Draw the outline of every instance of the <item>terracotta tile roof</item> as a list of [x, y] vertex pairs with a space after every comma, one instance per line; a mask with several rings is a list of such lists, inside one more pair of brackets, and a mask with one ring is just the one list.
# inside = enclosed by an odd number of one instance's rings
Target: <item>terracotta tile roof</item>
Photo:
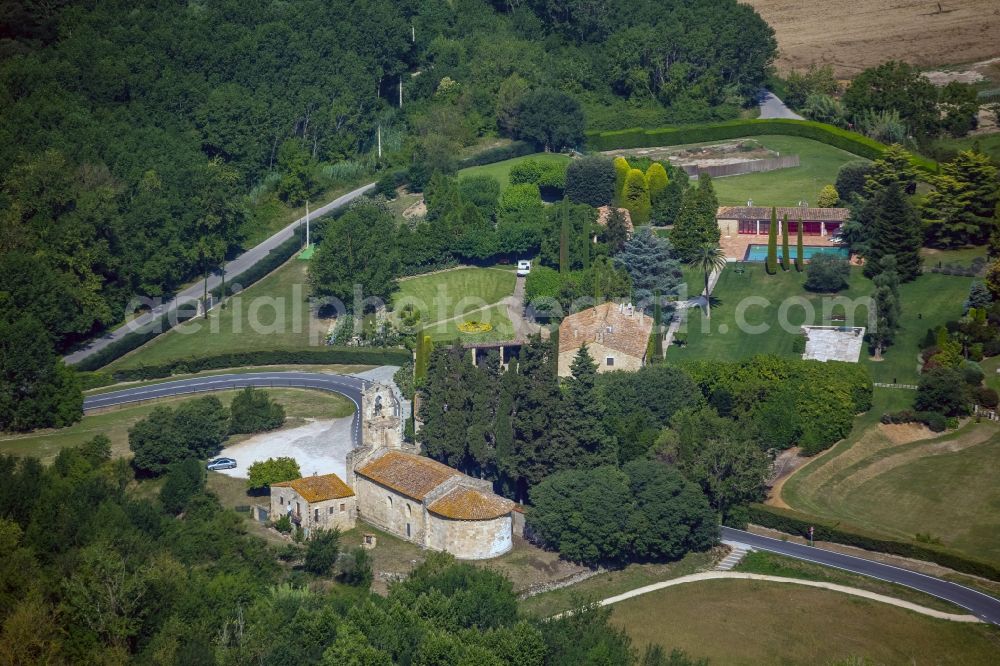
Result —
[[[597, 208], [598, 214], [597, 223], [602, 226], [606, 226], [611, 212], [611, 207], [606, 205]], [[633, 233], [634, 227], [631, 218], [630, 211], [626, 208], [617, 208], [623, 215], [625, 220], [625, 224], [629, 237]]]
[[575, 350], [586, 344], [597, 343], [639, 359], [644, 358], [653, 324], [653, 319], [636, 309], [630, 314], [627, 306], [609, 302], [568, 316], [562, 320], [559, 330], [559, 353]]
[[310, 503], [353, 496], [355, 494], [351, 488], [335, 474], [305, 477], [285, 482], [273, 483], [271, 487], [290, 487]]
[[428, 506], [428, 511], [446, 518], [458, 520], [491, 520], [510, 513], [514, 508], [514, 502], [490, 492], [486, 492], [466, 486], [458, 486], [441, 497]]
[[[846, 220], [849, 214], [849, 209], [843, 208], [815, 208], [793, 207], [776, 207], [777, 220], [781, 220], [786, 214], [791, 222], [801, 219], [805, 221], [823, 221], [842, 222]], [[717, 219], [770, 220], [771, 211], [770, 207], [755, 206], [751, 207], [743, 206], [722, 206], [717, 209]]]
[[446, 480], [454, 476], [462, 476], [460, 472], [427, 457], [400, 451], [389, 451], [380, 457], [358, 469], [358, 473], [369, 479], [418, 501], [422, 501], [427, 494]]

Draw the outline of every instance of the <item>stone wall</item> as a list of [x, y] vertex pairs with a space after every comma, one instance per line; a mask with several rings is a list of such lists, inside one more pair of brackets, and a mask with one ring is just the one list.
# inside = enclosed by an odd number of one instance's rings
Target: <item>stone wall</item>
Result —
[[[626, 354], [618, 350], [611, 349], [599, 343], [590, 342], [586, 345], [591, 356], [597, 363], [597, 372], [609, 372], [618, 370], [637, 371], [643, 366], [643, 359]], [[572, 363], [578, 352], [578, 348], [559, 353], [558, 364], [558, 376], [567, 377], [572, 374], [571, 369]], [[608, 365], [607, 357], [613, 358], [613, 365]]]
[[355, 489], [359, 509], [359, 518], [390, 533], [413, 542], [421, 546], [425, 546], [425, 511], [422, 503], [376, 483], [360, 475], [355, 474]]
[[429, 513], [428, 526], [427, 547], [436, 550], [446, 551], [460, 559], [486, 559], [499, 556], [512, 549], [512, 519], [509, 514], [492, 520], [470, 521], [448, 519]]

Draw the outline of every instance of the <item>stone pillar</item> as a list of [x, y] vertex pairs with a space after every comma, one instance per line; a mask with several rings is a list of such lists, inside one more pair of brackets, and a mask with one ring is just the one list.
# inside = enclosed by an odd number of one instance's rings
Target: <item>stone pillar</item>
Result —
[[760, 220], [757, 220], [756, 223], [756, 235], [760, 236]]
[[470, 349], [471, 353], [471, 358], [472, 364], [475, 368], [477, 365], [476, 352], [476, 348], [474, 347]]
[[500, 363], [502, 367], [505, 363], [504, 358], [504, 349], [503, 345], [500, 345], [499, 348]]
[[826, 235], [826, 231], [825, 222], [821, 222], [821, 237], [825, 237]]

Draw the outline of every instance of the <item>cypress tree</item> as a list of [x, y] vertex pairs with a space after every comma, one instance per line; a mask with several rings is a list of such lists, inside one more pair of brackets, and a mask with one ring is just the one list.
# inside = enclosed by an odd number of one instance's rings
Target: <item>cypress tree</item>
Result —
[[653, 339], [651, 363], [659, 362], [663, 357], [662, 334], [662, 317], [661, 296], [659, 291], [654, 291], [654, 299], [653, 314], [654, 324], [652, 333]]
[[631, 169], [626, 176], [622, 197], [622, 203], [630, 212], [632, 221], [635, 227], [649, 223], [651, 209], [650, 198], [645, 175], [640, 169]]
[[624, 157], [619, 156], [614, 159], [613, 163], [615, 171], [615, 199], [614, 201], [616, 205], [621, 205], [623, 198], [623, 194], [626, 178], [630, 170], [630, 166]]
[[591, 244], [591, 232], [589, 220], [581, 220], [581, 239], [582, 246], [580, 250], [582, 269], [587, 271], [590, 267]]
[[777, 270], [777, 226], [776, 209], [772, 207], [768, 236], [768, 250], [766, 262], [766, 270], [768, 274], [774, 275]]
[[797, 233], [797, 248], [796, 267], [797, 271], [802, 272], [804, 265], [803, 229], [803, 222], [800, 218], [798, 222]]
[[788, 218], [785, 214], [782, 223], [782, 258], [781, 262], [783, 271], [784, 270], [788, 271], [790, 258], [789, 247]]
[[560, 273], [568, 273], [571, 269], [569, 252], [570, 230], [568, 212], [564, 201], [561, 224], [560, 233], [559, 264], [559, 269]]

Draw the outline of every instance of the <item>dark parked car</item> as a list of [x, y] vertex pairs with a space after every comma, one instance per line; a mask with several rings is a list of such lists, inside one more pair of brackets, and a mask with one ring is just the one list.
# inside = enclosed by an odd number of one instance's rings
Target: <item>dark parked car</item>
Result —
[[222, 457], [212, 460], [207, 463], [206, 468], [209, 470], [218, 470], [233, 469], [237, 467], [237, 463], [235, 459]]

